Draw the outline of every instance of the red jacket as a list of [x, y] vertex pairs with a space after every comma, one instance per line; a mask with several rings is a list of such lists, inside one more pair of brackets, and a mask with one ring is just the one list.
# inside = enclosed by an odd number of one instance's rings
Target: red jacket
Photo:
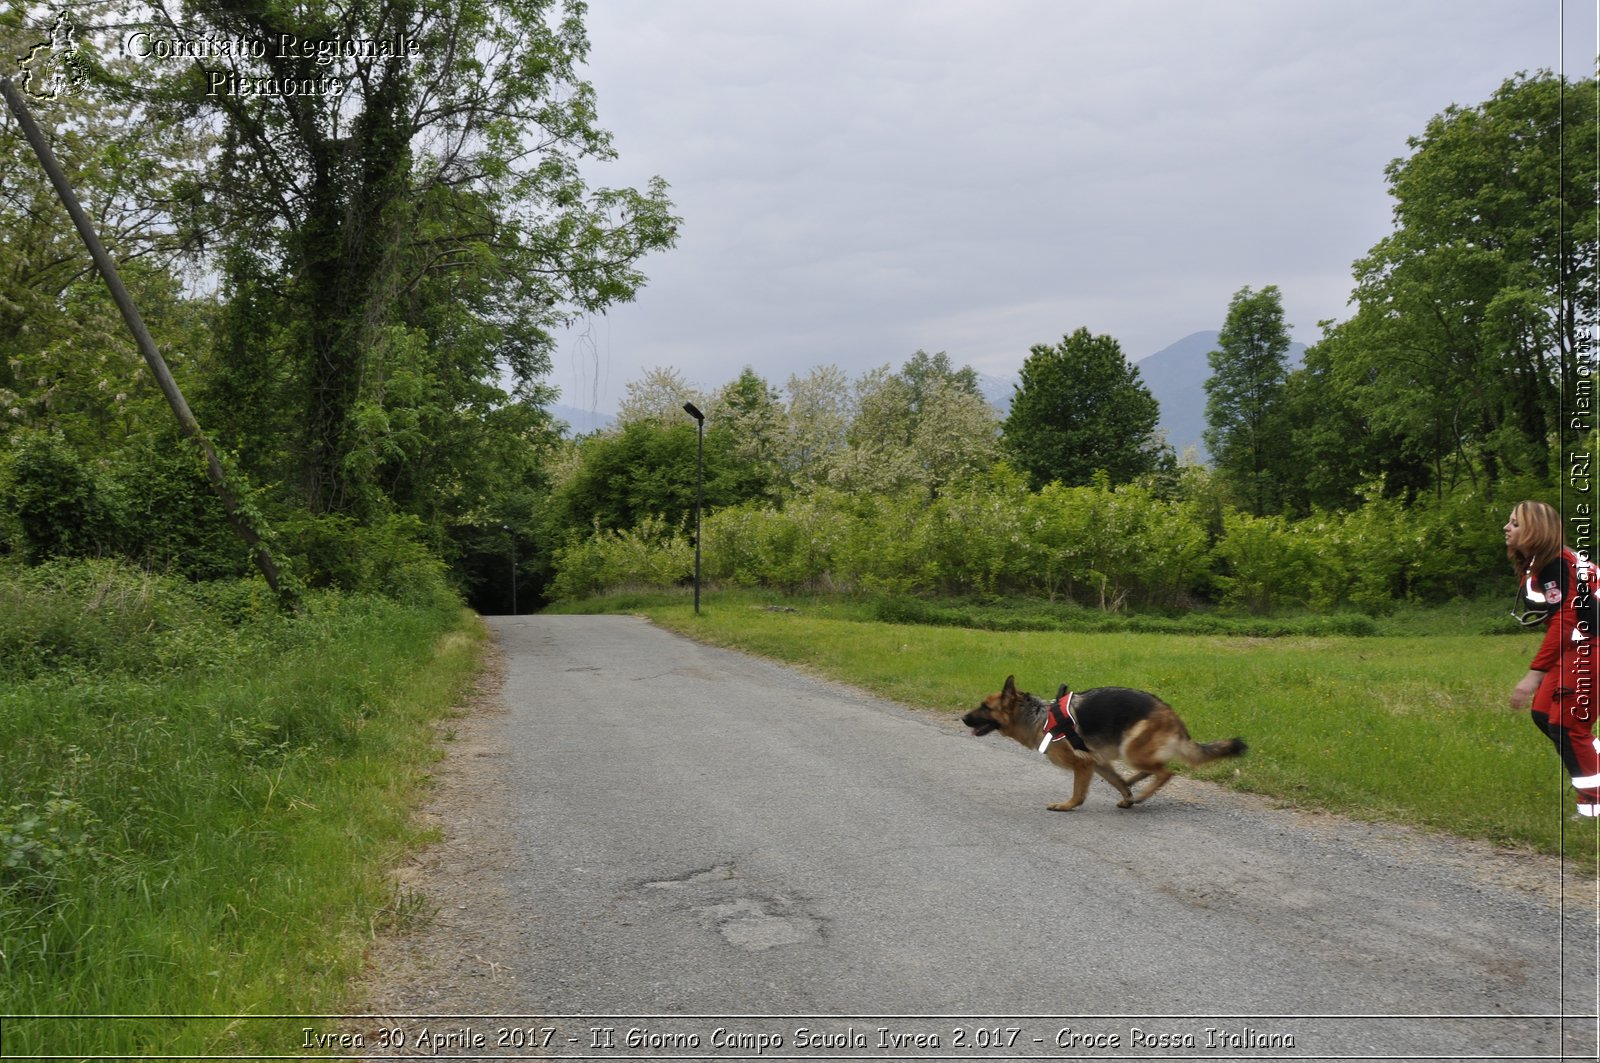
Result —
[[1576, 659], [1569, 647], [1596, 634], [1596, 605], [1595, 584], [1596, 569], [1593, 563], [1565, 547], [1560, 555], [1546, 564], [1536, 576], [1525, 579], [1521, 592], [1525, 609], [1548, 609], [1545, 636], [1530, 666], [1532, 670], [1553, 671], [1563, 664], [1563, 647], [1567, 647], [1566, 660]]

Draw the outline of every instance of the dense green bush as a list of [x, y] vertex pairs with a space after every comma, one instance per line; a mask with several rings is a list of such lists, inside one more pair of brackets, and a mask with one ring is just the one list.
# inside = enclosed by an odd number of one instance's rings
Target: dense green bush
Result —
[[1034, 520], [1030, 528], [1037, 561], [1020, 582], [1023, 588], [1050, 598], [1059, 593], [1073, 600], [1091, 602], [1110, 612], [1130, 603], [1177, 606], [1189, 600], [1208, 563], [1209, 542], [1199, 511], [1191, 502], [1158, 500], [1149, 489], [1136, 484], [1113, 489], [1103, 478], [1093, 484], [1074, 488], [1052, 483], [1027, 499]]
[[842, 587], [872, 592], [903, 592], [931, 587], [936, 574], [924, 540], [928, 532], [929, 508], [925, 495], [914, 490], [890, 495], [833, 496], [845, 519], [845, 530], [837, 551], [835, 578]]
[[[199, 580], [217, 580], [253, 575], [249, 552], [228, 522], [206, 473], [199, 452], [191, 441], [165, 434], [120, 454], [111, 471], [122, 497], [123, 539], [121, 555], [145, 566]], [[247, 508], [255, 502], [246, 492], [243, 501]], [[244, 490], [236, 478], [234, 489]]]
[[[704, 520], [704, 578], [711, 583], [794, 592], [836, 590], [868, 595], [1016, 595], [1080, 604], [1104, 614], [1182, 610], [1205, 604], [1258, 616], [1294, 609], [1347, 616], [1340, 623], [1359, 626], [1352, 614], [1383, 615], [1405, 602], [1436, 604], [1479, 595], [1503, 582], [1502, 507], [1469, 490], [1407, 506], [1382, 496], [1348, 512], [1254, 516], [1228, 505], [1203, 469], [1191, 469], [1167, 481], [1112, 486], [1104, 477], [1076, 488], [1053, 483], [1036, 492], [1004, 465], [932, 496], [920, 489], [884, 494], [854, 494], [818, 488], [780, 505], [769, 502], [725, 506]], [[688, 579], [693, 540], [654, 518], [627, 532], [599, 532], [558, 552], [554, 596], [567, 601], [621, 587], [667, 586]]]
[[426, 529], [420, 519], [410, 515], [396, 514], [366, 523], [338, 514], [318, 516], [297, 512], [278, 522], [275, 529], [283, 562], [297, 578], [311, 588], [335, 588], [346, 592], [379, 594], [401, 602], [422, 605], [440, 603], [452, 597], [445, 565], [424, 540]]
[[850, 526], [847, 517], [835, 507], [831, 491], [795, 498], [784, 508], [757, 503], [728, 507], [708, 515], [703, 522], [703, 578], [739, 586], [767, 586], [789, 593], [820, 589], [834, 570], [836, 554]]
[[1311, 590], [1320, 559], [1313, 543], [1308, 537], [1296, 534], [1289, 522], [1280, 516], [1256, 517], [1237, 510], [1224, 516], [1224, 533], [1214, 549], [1222, 567], [1217, 579], [1224, 605], [1239, 606], [1256, 613], [1270, 612], [1274, 606], [1306, 603], [1312, 595]]
[[1018, 585], [1028, 568], [1028, 543], [1023, 530], [1027, 517], [1026, 494], [1021, 481], [996, 479], [958, 484], [927, 507], [921, 541], [915, 545], [926, 558], [927, 573], [919, 589], [930, 587], [944, 593], [968, 593], [989, 594]]
[[166, 432], [129, 446], [108, 461], [89, 461], [57, 433], [20, 432], [0, 457], [0, 510], [8, 514], [7, 527], [0, 529], [24, 557], [36, 563], [54, 558], [120, 557], [145, 567], [198, 579], [220, 579], [244, 575], [250, 567], [248, 553], [229, 525], [192, 443]]
[[589, 538], [576, 541], [556, 551], [557, 574], [551, 592], [556, 598], [577, 598], [603, 590], [633, 585], [670, 586], [692, 578], [694, 551], [693, 543], [680, 531], [671, 527], [661, 517], [647, 517], [634, 528], [623, 531], [598, 531]]
[[153, 677], [196, 666], [224, 662], [230, 647], [216, 637], [195, 638], [189, 624], [197, 617], [217, 618], [230, 632], [276, 613], [276, 600], [261, 581], [197, 583], [160, 576], [115, 559], [62, 560], [31, 566], [18, 563], [0, 564], [0, 679], [23, 680], [47, 673], [78, 675], [96, 673]]
[[4, 479], [0, 486], [0, 507], [12, 513], [23, 554], [32, 561], [55, 557], [94, 557], [116, 550], [124, 537], [122, 508], [116, 487], [104, 471], [81, 458], [58, 434], [30, 433], [16, 437], [4, 466]]

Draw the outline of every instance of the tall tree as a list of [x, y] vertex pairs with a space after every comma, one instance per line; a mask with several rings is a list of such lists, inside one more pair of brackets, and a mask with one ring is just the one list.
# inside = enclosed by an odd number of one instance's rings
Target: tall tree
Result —
[[847, 445], [833, 454], [827, 465], [827, 483], [857, 493], [888, 493], [914, 487], [933, 497], [951, 480], [994, 465], [998, 434], [998, 415], [978, 393], [978, 377], [971, 367], [951, 368], [949, 355], [918, 351], [895, 373], [887, 364], [861, 374], [854, 384], [854, 415], [845, 436]]
[[[8, 107], [0, 103], [0, 440], [15, 430], [39, 427], [61, 432], [78, 447], [106, 453], [134, 433], [165, 430], [167, 411], [145, 418], [140, 407], [162, 403], [139, 354], [86, 249]], [[188, 353], [200, 345], [205, 304], [183, 298], [180, 281], [193, 236], [174, 225], [174, 207], [192, 188], [192, 175], [208, 142], [200, 132], [156, 116], [125, 98], [75, 89], [58, 101], [34, 101], [30, 107], [69, 183], [92, 212], [97, 236], [119, 265], [119, 272], [176, 374], [188, 381]], [[48, 26], [25, 27], [20, 7], [0, 14], [0, 37], [19, 42], [46, 38]], [[130, 63], [111, 63], [112, 72], [127, 72]]]
[[783, 430], [777, 445], [780, 466], [790, 487], [810, 486], [825, 482], [834, 456], [846, 448], [848, 431], [859, 410], [847, 377], [837, 365], [813, 367], [804, 377], [791, 375], [784, 389], [787, 400]]
[[680, 371], [674, 368], [657, 366], [648, 369], [640, 379], [626, 382], [624, 398], [619, 402], [617, 424], [623, 425], [636, 421], [647, 420], [668, 423], [678, 423], [688, 416], [683, 409], [684, 402], [692, 402], [699, 407], [707, 406], [708, 400], [704, 393], [687, 382]]
[[975, 371], [969, 367], [954, 369], [944, 351], [931, 356], [920, 349], [895, 373], [886, 365], [865, 374], [855, 382], [856, 414], [847, 433], [849, 448], [838, 455], [828, 474], [831, 484], [853, 491], [891, 492], [914, 485], [934, 496], [953, 479], [987, 469], [995, 461], [998, 436], [998, 415], [978, 392]]
[[1055, 345], [1034, 345], [1020, 372], [1020, 380], [1003, 427], [1003, 445], [1014, 463], [1027, 474], [1036, 488], [1056, 480], [1069, 486], [1087, 484], [1102, 469], [1113, 483], [1127, 482], [1158, 467], [1159, 449], [1155, 434], [1159, 405], [1113, 337], [1092, 335], [1087, 328], [1080, 328]]
[[[644, 190], [589, 188], [580, 166], [615, 156], [609, 135], [595, 123], [594, 90], [578, 74], [587, 52], [583, 3], [548, 0], [364, 0], [286, 4], [191, 0], [175, 15], [156, 5], [140, 28], [156, 38], [261, 44], [181, 64], [150, 62], [151, 100], [220, 131], [221, 145], [209, 169], [203, 218], [232, 254], [225, 262], [228, 291], [254, 308], [225, 329], [215, 353], [215, 373], [246, 390], [249, 378], [270, 367], [276, 390], [258, 397], [275, 405], [260, 416], [295, 440], [285, 454], [306, 504], [315, 512], [366, 512], [385, 504], [382, 470], [425, 446], [416, 402], [441, 411], [475, 398], [477, 387], [508, 369], [524, 386], [524, 402], [546, 397], [532, 383], [548, 369], [553, 330], [574, 317], [629, 298], [644, 279], [635, 264], [648, 251], [672, 245], [676, 221], [659, 178]], [[259, 338], [241, 330], [264, 318], [276, 324]]]
[[1280, 481], [1285, 478], [1291, 426], [1285, 417], [1284, 400], [1290, 339], [1277, 286], [1270, 285], [1255, 293], [1246, 285], [1232, 296], [1216, 349], [1207, 354], [1212, 374], [1205, 384], [1207, 429], [1203, 437], [1220, 474], [1253, 513], [1259, 516], [1277, 509], [1281, 500]]
[[[1336, 354], [1325, 381], [1374, 434], [1394, 440], [1409, 471], [1403, 486], [1415, 491], [1418, 460], [1435, 492], [1465, 481], [1490, 489], [1507, 475], [1548, 481], [1554, 473], [1560, 410], [1574, 408], [1582, 367], [1581, 346], [1596, 317], [1597, 209], [1598, 205], [1596, 81], [1567, 82], [1544, 73], [1510, 78], [1479, 107], [1449, 106], [1408, 143], [1412, 153], [1387, 167], [1396, 230], [1355, 265], [1357, 313], [1337, 330]], [[1393, 463], [1381, 460], [1354, 474], [1372, 476]]]
[[779, 444], [783, 434], [783, 413], [779, 391], [747, 365], [736, 380], [726, 385], [710, 398], [705, 408], [709, 435], [726, 434], [730, 454], [744, 481], [754, 494], [777, 495], [781, 479]]
[[944, 350], [931, 355], [919, 348], [902, 366], [898, 375], [911, 387], [913, 409], [920, 410], [926, 398], [942, 388], [948, 387], [976, 396], [980, 395], [977, 373], [970, 365], [955, 368]]
[[975, 477], [991, 468], [999, 455], [999, 418], [997, 412], [974, 388], [966, 388], [960, 378], [937, 382], [920, 401], [909, 450], [915, 461], [919, 481], [929, 489], [930, 494], [938, 494], [952, 484]]

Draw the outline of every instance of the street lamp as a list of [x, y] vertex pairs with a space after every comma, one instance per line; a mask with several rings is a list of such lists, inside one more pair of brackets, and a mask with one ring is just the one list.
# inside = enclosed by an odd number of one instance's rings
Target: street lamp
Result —
[[684, 402], [683, 407], [684, 411], [697, 420], [697, 480], [694, 587], [694, 612], [697, 616], [700, 611], [701, 551], [701, 512], [703, 501], [703, 460], [704, 414], [691, 402]]
[[503, 524], [502, 529], [507, 532], [510, 543], [510, 553], [511, 567], [510, 571], [511, 587], [511, 615], [515, 616], [518, 612], [517, 603], [517, 567], [515, 534], [507, 525]]

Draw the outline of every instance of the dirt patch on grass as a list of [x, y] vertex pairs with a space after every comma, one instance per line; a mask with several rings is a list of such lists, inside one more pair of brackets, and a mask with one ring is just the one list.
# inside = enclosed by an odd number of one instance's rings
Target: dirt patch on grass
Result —
[[[526, 909], [512, 896], [507, 884], [518, 859], [510, 823], [501, 726], [506, 711], [500, 697], [506, 670], [503, 652], [492, 640], [485, 645], [483, 666], [473, 690], [458, 712], [436, 723], [444, 756], [435, 770], [429, 795], [417, 815], [422, 826], [436, 833], [438, 840], [406, 861], [395, 873], [398, 918], [369, 950], [367, 973], [354, 988], [355, 1013], [398, 1020], [390, 1025], [417, 1030], [420, 1020], [467, 1015], [518, 1014], [521, 1006], [512, 993], [511, 969], [505, 961], [507, 932]], [[367, 1047], [375, 1045], [373, 1034], [383, 1021], [364, 1022]]]

